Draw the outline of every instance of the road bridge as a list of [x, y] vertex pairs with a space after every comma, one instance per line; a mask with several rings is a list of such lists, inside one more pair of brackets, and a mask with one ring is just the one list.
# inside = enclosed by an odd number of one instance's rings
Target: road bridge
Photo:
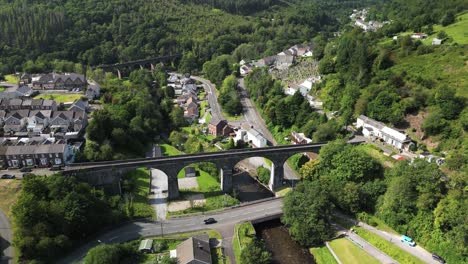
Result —
[[[179, 197], [178, 179], [177, 176], [180, 171], [191, 164], [202, 162], [210, 162], [215, 164], [220, 172], [221, 188], [223, 192], [230, 192], [232, 189], [232, 182], [233, 170], [236, 164], [245, 159], [253, 157], [260, 157], [269, 159], [272, 163], [271, 168], [271, 174], [269, 184], [270, 189], [274, 190], [282, 185], [284, 170], [284, 164], [292, 155], [307, 152], [313, 152], [318, 153], [321, 147], [325, 146], [328, 143], [314, 143], [312, 144], [288, 145], [260, 148], [232, 150], [226, 151], [194, 154], [165, 157], [134, 159], [112, 161], [96, 162], [76, 163], [66, 166], [63, 173], [67, 175], [74, 175], [86, 180], [91, 184], [98, 185], [115, 182], [120, 180], [120, 175], [127, 171], [142, 167], [157, 169], [165, 173], [168, 178], [168, 196], [170, 200]], [[363, 141], [349, 141], [348, 144], [359, 144]]]
[[108, 72], [116, 71], [119, 79], [123, 78], [122, 77], [122, 70], [127, 69], [131, 69], [135, 67], [135, 66], [139, 66], [142, 70], [145, 67], [150, 66], [151, 71], [153, 71], [156, 63], [171, 61], [180, 58], [181, 56], [180, 54], [176, 54], [174, 55], [170, 55], [157, 57], [126, 62], [113, 64], [99, 65], [91, 68], [96, 69], [98, 68]]

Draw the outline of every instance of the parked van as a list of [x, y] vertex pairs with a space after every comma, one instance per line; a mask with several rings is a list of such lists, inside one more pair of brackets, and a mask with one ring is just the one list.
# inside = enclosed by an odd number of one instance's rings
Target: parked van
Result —
[[401, 238], [401, 242], [402, 242], [409, 245], [410, 246], [414, 247], [416, 244], [413, 239], [405, 235], [404, 234]]

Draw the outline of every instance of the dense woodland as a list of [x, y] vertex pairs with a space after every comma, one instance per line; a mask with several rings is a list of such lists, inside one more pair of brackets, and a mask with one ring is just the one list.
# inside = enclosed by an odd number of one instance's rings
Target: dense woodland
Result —
[[[70, 61], [88, 65], [108, 64], [169, 54], [193, 54], [197, 67], [214, 56], [231, 53], [241, 43], [252, 43], [258, 53], [273, 54], [291, 44], [304, 42], [320, 31], [334, 31], [338, 29], [337, 14], [344, 16], [349, 8], [359, 6], [355, 1], [339, 1], [331, 3], [323, 0], [309, 1], [270, 1], [266, 0], [246, 1], [179, 1], [175, 0], [161, 1], [148, 1], [144, 0], [130, 1], [121, 0], [107, 1], [82, 0], [34, 1], [21, 0], [9, 1], [1, 0], [0, 5], [0, 72], [4, 74], [22, 70], [35, 71], [54, 70], [50, 62], [56, 59]], [[243, 16], [236, 13], [243, 13], [247, 10], [251, 13], [260, 13], [255, 16]], [[360, 7], [366, 3], [360, 0]], [[233, 11], [228, 13], [222, 10]]]

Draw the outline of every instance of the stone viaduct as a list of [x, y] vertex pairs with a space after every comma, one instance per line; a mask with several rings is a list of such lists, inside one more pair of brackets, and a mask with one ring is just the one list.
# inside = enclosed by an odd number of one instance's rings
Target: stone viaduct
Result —
[[[142, 167], [151, 168], [160, 170], [166, 174], [168, 178], [168, 195], [170, 200], [179, 197], [178, 180], [177, 175], [183, 168], [189, 165], [200, 162], [210, 162], [216, 164], [220, 172], [221, 188], [223, 192], [230, 192], [233, 186], [232, 183], [233, 170], [236, 164], [245, 159], [253, 157], [261, 157], [266, 158], [272, 161], [271, 175], [269, 185], [270, 189], [274, 190], [282, 185], [284, 170], [283, 166], [287, 159], [296, 153], [313, 152], [317, 153], [326, 143], [290, 145], [260, 148], [235, 150], [165, 157], [136, 159], [113, 161], [79, 163], [71, 164], [64, 168], [63, 174], [76, 176], [85, 181], [93, 185], [99, 185], [112, 184], [120, 180], [120, 176], [126, 171]], [[351, 144], [359, 144], [363, 142], [357, 141], [347, 143]]]
[[116, 71], [119, 79], [123, 78], [122, 77], [122, 71], [123, 69], [134, 68], [135, 66], [139, 66], [142, 70], [145, 66], [150, 66], [151, 71], [153, 71], [156, 63], [171, 61], [175, 59], [177, 59], [181, 57], [179, 53], [175, 55], [170, 55], [152, 58], [132, 61], [121, 63], [112, 64], [104, 65], [99, 65], [92, 68], [94, 69], [98, 68], [102, 69], [107, 72]]

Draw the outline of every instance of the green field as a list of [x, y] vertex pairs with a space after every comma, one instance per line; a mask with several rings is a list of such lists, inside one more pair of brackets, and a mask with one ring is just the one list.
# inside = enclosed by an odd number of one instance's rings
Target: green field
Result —
[[450, 39], [451, 37], [454, 43], [463, 44], [468, 44], [468, 13], [466, 13], [456, 17], [456, 22], [447, 26], [435, 25], [433, 27], [434, 33], [425, 40], [423, 42], [427, 44], [432, 44], [432, 38], [435, 38], [440, 31], [445, 31]]
[[133, 208], [134, 212], [133, 217], [136, 218], [143, 218], [150, 217], [154, 216], [154, 210], [152, 206], [148, 204], [148, 195], [150, 183], [150, 178], [149, 171], [143, 168], [139, 168], [139, 169], [129, 172], [130, 176], [136, 178], [136, 192], [134, 193], [133, 204]]
[[336, 260], [326, 246], [324, 245], [325, 246], [310, 248], [310, 252], [314, 257], [316, 264], [337, 264]]
[[359, 248], [359, 247], [349, 240], [345, 238], [342, 238], [331, 241], [329, 244], [330, 246], [343, 264], [353, 264], [357, 263], [364, 264], [374, 264], [380, 263], [378, 260], [368, 254], [363, 250]]
[[33, 98], [36, 99], [49, 99], [54, 100], [59, 103], [73, 102], [80, 99], [80, 98], [84, 96], [83, 94], [41, 94]]
[[15, 75], [11, 74], [9, 75], [5, 75], [4, 77], [6, 82], [9, 83], [18, 83], [19, 79]]
[[[360, 227], [353, 227], [359, 235], [368, 242], [397, 261], [401, 263], [416, 264], [422, 264], [426, 262], [424, 262], [405, 251], [395, 245], [391, 242], [386, 240], [375, 234]], [[396, 243], [400, 243], [400, 241], [393, 241]]]
[[240, 259], [241, 249], [247, 245], [252, 242], [256, 235], [255, 229], [254, 228], [251, 222], [243, 222], [245, 223], [236, 224], [234, 232], [233, 242], [233, 248], [235, 256], [236, 262], [240, 264]]

